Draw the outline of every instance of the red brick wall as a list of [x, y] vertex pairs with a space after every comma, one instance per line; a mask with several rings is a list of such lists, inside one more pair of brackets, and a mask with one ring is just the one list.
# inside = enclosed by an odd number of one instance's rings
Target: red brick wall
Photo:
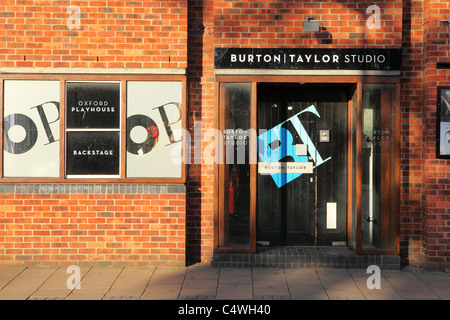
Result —
[[[214, 213], [214, 165], [206, 163], [204, 152], [206, 147], [213, 141], [204, 138], [206, 130], [216, 128], [215, 120], [214, 63], [214, 0], [189, 0], [189, 26], [188, 79], [189, 87], [188, 91], [189, 99], [189, 126], [192, 139], [201, 139], [202, 150], [198, 152], [192, 145], [192, 163], [189, 167], [187, 190], [188, 197], [187, 208], [187, 256], [188, 262], [203, 262], [210, 261], [213, 255], [214, 225], [213, 217]], [[202, 135], [196, 137], [194, 127], [198, 124]]]
[[[403, 65], [401, 75], [401, 195], [400, 213], [401, 219], [401, 252], [403, 257], [414, 265], [425, 265], [430, 267], [449, 266], [450, 237], [449, 220], [450, 200], [449, 161], [436, 160], [436, 86], [450, 84], [450, 70], [436, 70], [436, 62], [450, 61], [449, 26], [439, 20], [446, 20], [450, 15], [450, 5], [448, 1], [401, 0], [387, 1], [329, 1], [325, 2], [260, 0], [238, 1], [217, 0], [214, 7], [215, 18], [214, 22], [215, 46], [222, 47], [381, 47], [403, 49]], [[365, 10], [371, 5], [377, 5], [381, 8], [380, 29], [368, 29], [367, 20], [372, 15]], [[320, 22], [320, 33], [303, 33], [302, 22], [310, 15]]]
[[[145, 1], [105, 0], [94, 1], [72, 0], [2, 0], [0, 4], [0, 67], [107, 68], [187, 68], [187, 1], [169, 0], [162, 1], [150, 0]], [[68, 24], [73, 27], [77, 21], [71, 19], [77, 17], [75, 11], [68, 11], [69, 6], [78, 6], [80, 11], [79, 28], [69, 29]]]
[[402, 252], [408, 259], [410, 264], [442, 269], [450, 267], [450, 161], [436, 158], [436, 122], [437, 86], [450, 86], [450, 71], [436, 68], [436, 62], [450, 62], [449, 25], [440, 20], [447, 20], [450, 15], [450, 3], [446, 1], [413, 1], [404, 1], [403, 16], [403, 58], [401, 100], [402, 121], [401, 126], [402, 146], [401, 150], [402, 176], [401, 216], [402, 226], [401, 232]]
[[422, 116], [423, 76], [424, 72], [423, 61], [424, 54], [423, 45], [423, 0], [416, 1], [404, 1], [403, 10], [403, 40], [402, 47], [403, 55], [401, 79], [401, 122], [400, 126], [401, 142], [401, 232], [401, 254], [410, 264], [422, 265], [424, 260], [422, 245], [422, 195], [423, 143], [423, 123]]
[[143, 186], [121, 186], [124, 190], [119, 189], [114, 192], [110, 184], [108, 192], [105, 185], [33, 185], [3, 185], [0, 195], [0, 265], [29, 264], [57, 264], [113, 263], [148, 266], [185, 266], [185, 218], [186, 202], [184, 193], [167, 193], [168, 186], [145, 186], [150, 190], [146, 193]]
[[[160, 186], [144, 185], [151, 190], [143, 193], [129, 192], [115, 187], [138, 188], [139, 185], [114, 185], [115, 193], [67, 192], [35, 192], [26, 185], [0, 185], [0, 264], [10, 264], [107, 263], [124, 263], [146, 265], [179, 266], [186, 264], [186, 186]], [[187, 25], [188, 5], [186, 0], [107, 1], [63, 0], [5, 0], [0, 2], [0, 68], [10, 68], [25, 67], [24, 72], [36, 72], [34, 68], [48, 68], [48, 72], [54, 72], [56, 68], [64, 68], [70, 73], [72, 68], [88, 68], [92, 70], [120, 68], [125, 72], [130, 68], [174, 68], [185, 69], [187, 65]], [[74, 5], [79, 12], [68, 9]], [[36, 189], [47, 187], [37, 184]], [[92, 186], [82, 185], [83, 190]], [[61, 184], [58, 188], [70, 186]], [[100, 188], [111, 187], [103, 184]]]
[[[401, 47], [402, 16], [402, 0], [372, 1], [346, 0], [342, 1], [296, 1], [258, 0], [238, 1], [216, 0], [214, 11], [215, 15], [214, 26], [216, 46], [233, 47], [315, 47], [319, 46], [325, 47]], [[372, 5], [377, 5], [380, 9], [380, 29], [368, 29], [367, 21], [373, 13], [366, 13], [367, 8]], [[314, 17], [321, 28], [320, 33], [303, 33], [303, 22], [307, 17]]]
[[[149, 1], [3, 0], [0, 4], [0, 67], [135, 68], [187, 68], [189, 104], [189, 128], [193, 137], [195, 121], [201, 121], [202, 132], [215, 127], [214, 100], [214, 47], [374, 47], [403, 48], [403, 66], [401, 76], [401, 238], [402, 253], [411, 263], [433, 267], [449, 264], [450, 212], [450, 161], [436, 159], [436, 86], [450, 85], [450, 70], [436, 70], [436, 62], [449, 61], [448, 26], [438, 21], [450, 17], [450, 5], [447, 0], [435, 1], [416, 0], [366, 1], [349, 0], [331, 1], [258, 0], [236, 1], [227, 0]], [[213, 249], [214, 166], [204, 163], [189, 165], [186, 194], [178, 195], [187, 207], [186, 230], [186, 247], [188, 260], [196, 261], [211, 260]], [[44, 206], [43, 201], [64, 201], [112, 201], [107, 194], [104, 199], [90, 199], [88, 194], [75, 194], [66, 199], [52, 199], [58, 195], [49, 193], [50, 199], [38, 198], [46, 195], [29, 193], [30, 199], [13, 198], [11, 193], [2, 193], [0, 202], [4, 208], [10, 208], [6, 201], [16, 201], [29, 210], [0, 210], [0, 219], [16, 219], [17, 229], [12, 232], [13, 224], [0, 224], [0, 230], [6, 234], [35, 231], [28, 230], [30, 219], [41, 219], [34, 206]], [[26, 257], [44, 262], [57, 242], [44, 241], [41, 248], [33, 248], [39, 242], [31, 242], [31, 248], [8, 247], [13, 243], [0, 241], [3, 250], [13, 250], [15, 260]], [[116, 258], [118, 253], [107, 247], [107, 241], [100, 241], [99, 248], [88, 248], [102, 239], [81, 242], [92, 257], [100, 255]], [[145, 248], [128, 248], [119, 258], [124, 259], [126, 254], [136, 257], [129, 261], [143, 261], [163, 248]], [[381, 8], [380, 29], [369, 29], [366, 22], [372, 14], [365, 11], [372, 4]], [[80, 7], [80, 29], [70, 30], [67, 24], [73, 14], [67, 11], [70, 4]], [[303, 32], [303, 20], [310, 15], [320, 22], [321, 32], [317, 34]], [[67, 212], [50, 207], [46, 212], [54, 213], [58, 219], [63, 219]], [[139, 206], [131, 195], [117, 193], [116, 196], [132, 202], [132, 206]], [[91, 219], [104, 219], [105, 223], [127, 218], [95, 216]], [[137, 223], [129, 225], [143, 232], [148, 224]], [[69, 247], [64, 259], [71, 261], [70, 255], [80, 254]], [[38, 235], [42, 230], [36, 230], [36, 237], [53, 237], [52, 230], [44, 230], [51, 235]], [[153, 219], [152, 213], [145, 212], [141, 218]], [[33, 206], [23, 202], [31, 200], [42, 202]], [[150, 245], [152, 241], [144, 240], [138, 245]], [[174, 213], [185, 212], [181, 204]], [[126, 242], [117, 241], [116, 245], [127, 246]], [[174, 261], [180, 261], [182, 253], [178, 253]], [[210, 141], [202, 141], [203, 147], [209, 145]], [[160, 221], [167, 229], [172, 225]], [[87, 212], [94, 210], [85, 204]], [[163, 254], [160, 260], [165, 260], [168, 254]], [[202, 157], [193, 152], [192, 158]], [[29, 242], [16, 245], [29, 246]], [[42, 223], [47, 227], [53, 223]], [[83, 196], [87, 199], [74, 199]]]
[[445, 266], [450, 269], [450, 160], [436, 160], [436, 112], [437, 86], [450, 86], [450, 70], [436, 69], [436, 62], [450, 62], [450, 41], [449, 37], [450, 25], [441, 21], [450, 18], [450, 2], [441, 0], [442, 1], [424, 1], [424, 73], [423, 82], [424, 92], [422, 106], [423, 138], [423, 247], [427, 267], [434, 268]]

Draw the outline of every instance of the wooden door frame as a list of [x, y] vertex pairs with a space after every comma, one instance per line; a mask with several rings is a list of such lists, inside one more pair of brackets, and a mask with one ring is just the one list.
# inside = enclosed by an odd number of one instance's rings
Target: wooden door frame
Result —
[[[225, 108], [223, 104], [220, 87], [220, 83], [252, 83], [251, 110], [251, 129], [257, 130], [257, 86], [261, 83], [283, 83], [328, 84], [347, 84], [350, 90], [354, 88], [356, 100], [349, 93], [348, 102], [348, 152], [347, 185], [347, 245], [359, 254], [398, 254], [400, 247], [400, 217], [399, 213], [400, 203], [400, 99], [399, 95], [400, 85], [400, 77], [386, 76], [313, 76], [294, 75], [290, 76], [272, 75], [223, 75], [217, 74], [215, 88], [215, 111], [217, 128], [223, 133]], [[362, 139], [360, 133], [362, 129], [362, 85], [370, 83], [387, 84], [395, 84], [395, 100], [394, 105], [396, 117], [395, 132], [395, 163], [393, 169], [395, 173], [393, 179], [395, 187], [395, 202], [393, 210], [395, 210], [395, 245], [393, 249], [368, 250], [362, 249], [361, 204], [361, 197]], [[256, 231], [257, 197], [256, 183], [257, 177], [257, 164], [250, 164], [251, 175], [250, 180], [251, 189], [250, 204], [250, 246], [245, 248], [236, 248], [220, 246], [224, 243], [222, 227], [223, 222], [224, 182], [219, 179], [224, 173], [224, 165], [216, 163], [214, 169], [215, 185], [213, 228], [214, 232], [213, 240], [214, 252], [228, 252], [251, 253], [256, 251]], [[352, 188], [355, 188], [356, 225], [355, 232], [355, 243], [351, 243], [352, 223]], [[353, 110], [356, 110], [356, 141], [352, 141], [352, 124]], [[353, 172], [353, 165], [352, 150], [354, 143], [356, 148], [356, 172]], [[353, 187], [352, 178], [353, 174], [357, 176]], [[217, 145], [218, 149], [224, 147], [221, 145]]]

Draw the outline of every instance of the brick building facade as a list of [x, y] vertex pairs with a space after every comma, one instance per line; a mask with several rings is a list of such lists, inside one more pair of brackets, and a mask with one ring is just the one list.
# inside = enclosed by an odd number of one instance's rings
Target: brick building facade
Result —
[[[283, 70], [271, 70], [223, 72], [215, 67], [217, 48], [276, 49], [401, 49], [401, 66], [398, 73], [374, 74], [397, 85], [395, 108], [397, 142], [391, 156], [396, 156], [398, 170], [392, 167], [394, 197], [391, 211], [394, 221], [392, 227], [396, 244], [392, 246], [405, 263], [439, 269], [449, 268], [450, 262], [450, 160], [437, 157], [438, 121], [438, 87], [450, 86], [450, 3], [446, 1], [364, 1], [230, 0], [146, 1], [4, 0], [0, 5], [0, 73], [4, 132], [15, 124], [7, 122], [7, 116], [14, 113], [14, 97], [11, 92], [22, 92], [15, 84], [26, 86], [29, 82], [50, 81], [57, 83], [58, 115], [51, 118], [52, 107], [43, 105], [46, 100], [27, 106], [43, 124], [34, 126], [46, 139], [42, 145], [56, 144], [57, 167], [54, 175], [33, 176], [16, 172], [5, 145], [14, 139], [4, 133], [0, 203], [0, 264], [67, 264], [100, 262], [179, 266], [187, 263], [211, 261], [223, 242], [221, 215], [222, 199], [228, 196], [221, 184], [222, 165], [208, 161], [215, 138], [207, 132], [221, 127], [223, 83], [253, 83], [252, 99], [256, 99], [256, 89], [264, 92], [263, 84], [303, 82], [333, 82], [346, 83], [346, 89], [358, 91], [373, 74]], [[190, 158], [176, 176], [156, 171], [144, 176], [129, 176], [131, 159], [126, 151], [125, 130], [134, 99], [131, 83], [179, 83], [180, 122], [169, 117], [169, 124], [178, 123], [191, 138], [185, 141]], [[120, 126], [110, 129], [121, 133], [118, 172], [114, 177], [75, 175], [71, 180], [67, 149], [70, 140], [68, 82], [119, 82], [120, 105], [130, 110], [120, 112]], [[347, 225], [349, 240], [354, 233], [358, 244], [363, 219], [356, 212], [357, 218]], [[158, 123], [160, 138], [156, 145], [162, 149], [164, 132], [170, 137], [164, 145], [175, 145], [164, 120]], [[49, 135], [50, 129], [36, 112], [38, 104], [47, 116], [47, 125], [57, 125], [60, 133], [58, 138]], [[320, 24], [317, 32], [305, 32], [303, 24], [310, 16]], [[355, 212], [364, 211], [364, 201], [356, 196]], [[153, 108], [160, 107], [158, 115], [170, 109], [156, 101]], [[357, 167], [356, 155], [354, 175], [365, 175]], [[364, 143], [355, 138], [353, 148]], [[354, 102], [363, 98], [356, 93]], [[12, 151], [16, 156], [27, 152]], [[252, 205], [257, 202], [250, 196]]]

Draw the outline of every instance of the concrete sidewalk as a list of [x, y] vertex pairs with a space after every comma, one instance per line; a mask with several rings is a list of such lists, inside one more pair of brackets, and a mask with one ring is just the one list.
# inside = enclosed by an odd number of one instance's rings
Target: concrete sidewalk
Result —
[[67, 284], [69, 277], [76, 274], [67, 273], [67, 266], [43, 267], [5, 266], [0, 268], [0, 300], [139, 300], [192, 300], [203, 299], [226, 300], [334, 300], [338, 299], [349, 300], [450, 300], [450, 273], [434, 272], [418, 269], [408, 269], [400, 271], [381, 271], [381, 289], [369, 289], [366, 282], [370, 276], [364, 269], [323, 269], [319, 268], [289, 269], [249, 268], [217, 268], [209, 266], [196, 266], [184, 268], [171, 268], [106, 266], [80, 266], [81, 278], [80, 288], [69, 289]]

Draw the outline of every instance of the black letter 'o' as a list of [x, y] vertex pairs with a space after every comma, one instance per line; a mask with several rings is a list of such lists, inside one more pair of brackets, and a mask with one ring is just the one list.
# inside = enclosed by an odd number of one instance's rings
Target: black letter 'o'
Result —
[[[145, 115], [137, 114], [127, 118], [127, 151], [133, 154], [140, 155], [145, 154], [149, 152], [156, 146], [158, 139], [159, 135], [159, 131], [157, 125], [152, 119]], [[130, 134], [132, 129], [137, 126], [143, 126], [147, 131], [147, 137], [145, 141], [141, 143], [135, 143], [131, 138]]]
[[[4, 149], [8, 152], [14, 154], [21, 154], [25, 153], [31, 149], [35, 144], [38, 137], [38, 133], [37, 128], [34, 122], [28, 117], [22, 114], [12, 114], [4, 117], [4, 130], [5, 140]], [[11, 127], [16, 125], [22, 126], [26, 132], [26, 138], [21, 142], [16, 143], [12, 141], [9, 137], [8, 133]]]

